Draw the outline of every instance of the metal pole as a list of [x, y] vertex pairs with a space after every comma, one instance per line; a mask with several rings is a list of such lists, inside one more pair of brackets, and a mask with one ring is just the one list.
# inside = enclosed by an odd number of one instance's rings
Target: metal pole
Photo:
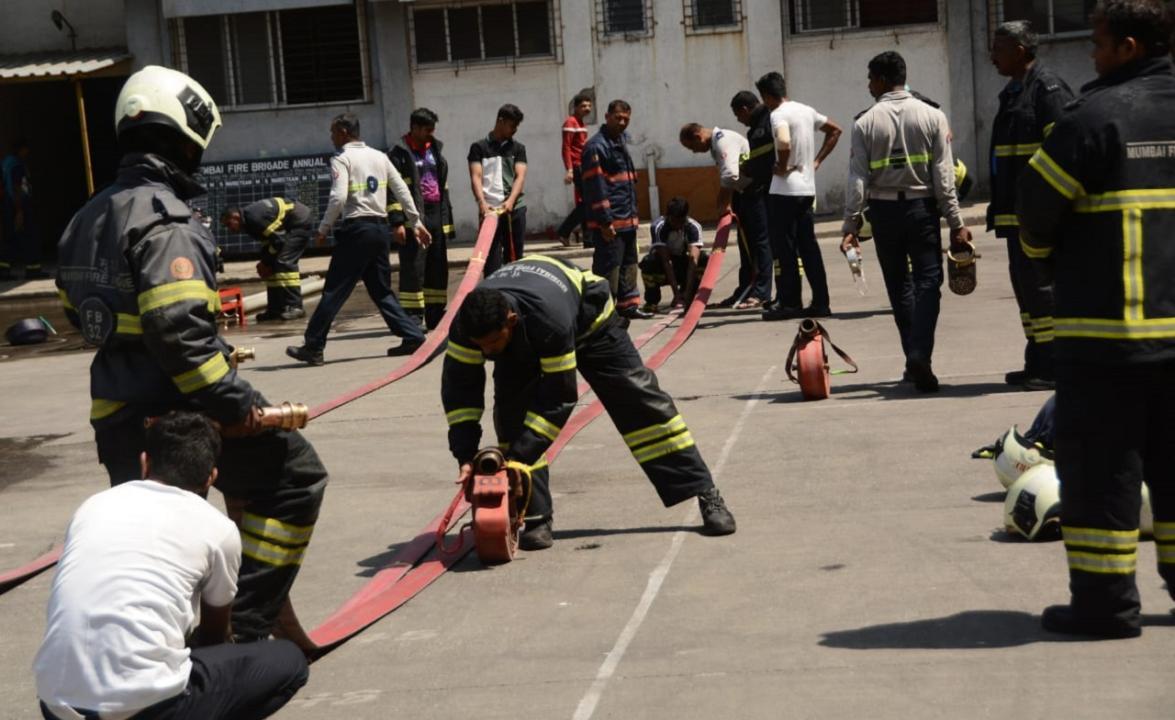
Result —
[[75, 77], [73, 80], [77, 105], [82, 147], [86, 181], [88, 196], [92, 196], [95, 190], [94, 185], [89, 141], [82, 84], [81, 77]]

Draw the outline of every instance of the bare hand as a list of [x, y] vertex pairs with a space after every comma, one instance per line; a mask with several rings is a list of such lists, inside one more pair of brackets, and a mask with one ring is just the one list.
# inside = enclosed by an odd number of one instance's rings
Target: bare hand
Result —
[[326, 245], [326, 238], [325, 234], [321, 232], [317, 232], [315, 236], [315, 245], [318, 247], [322, 247]]
[[393, 241], [396, 245], [403, 246], [406, 242], [406, 233], [405, 228], [402, 224], [393, 229], [392, 233], [393, 237]]
[[813, 172], [818, 171], [822, 163], [822, 161], [818, 160], [814, 160], [813, 163]]
[[493, 212], [493, 210], [486, 202], [482, 201], [479, 204], [479, 217], [484, 219], [487, 216]]
[[568, 169], [564, 177], [564, 184], [569, 184], [567, 185], [573, 184], [574, 180], [573, 170]]
[[472, 487], [473, 469], [471, 463], [465, 463], [460, 466], [457, 483], [463, 487], [465, 491], [465, 498], [467, 502], [472, 502]]
[[513, 211], [515, 204], [515, 200], [511, 198], [507, 198], [502, 204], [501, 209], [504, 213], [509, 213]]
[[840, 252], [845, 253], [852, 248], [859, 248], [860, 246], [858, 236], [854, 233], [846, 233], [843, 238], [840, 247]]
[[427, 248], [432, 242], [432, 236], [423, 224], [418, 224], [415, 228], [415, 235], [418, 245], [423, 248]]
[[778, 176], [786, 176], [800, 169], [800, 166], [796, 165], [785, 167], [776, 162], [773, 167], [773, 173]]
[[967, 251], [971, 251], [972, 235], [970, 231], [967, 227], [962, 227], [955, 230], [951, 230], [950, 239], [952, 253]]
[[258, 276], [263, 279], [267, 279], [273, 275], [273, 269], [269, 266], [262, 262], [258, 262], [255, 267]]
[[617, 234], [615, 229], [610, 225], [603, 226], [600, 231], [602, 236], [605, 241], [611, 241], [615, 239]]

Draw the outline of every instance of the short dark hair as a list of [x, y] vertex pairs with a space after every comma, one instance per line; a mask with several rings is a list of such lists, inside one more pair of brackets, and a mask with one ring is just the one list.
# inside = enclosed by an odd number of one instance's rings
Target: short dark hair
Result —
[[572, 102], [572, 106], [577, 106], [583, 102], [593, 102], [593, 97], [589, 94], [585, 92], [580, 92], [573, 97]]
[[757, 89], [761, 95], [769, 95], [781, 98], [786, 97], [787, 93], [785, 80], [781, 73], [773, 71], [765, 74], [757, 80], [755, 84]]
[[222, 223], [227, 220], [230, 216], [235, 215], [241, 216], [242, 214], [241, 208], [234, 206], [224, 209], [221, 214], [220, 217]]
[[458, 312], [456, 320], [462, 333], [472, 339], [480, 338], [502, 329], [506, 324], [509, 305], [503, 292], [491, 288], [477, 287], [467, 295]]
[[1011, 40], [1024, 49], [1029, 58], [1035, 58], [1039, 43], [1039, 36], [1032, 28], [1031, 22], [1027, 20], [1014, 20], [1002, 23], [995, 30], [994, 37], [1005, 37]]
[[500, 107], [497, 114], [497, 119], [509, 121], [519, 125], [523, 120], [524, 116], [522, 111], [515, 105], [507, 103]]
[[631, 113], [631, 107], [629, 103], [622, 99], [614, 99], [607, 105], [607, 113], [622, 112]]
[[1175, 30], [1175, 11], [1161, 0], [1104, 0], [1095, 7], [1092, 17], [1094, 23], [1104, 22], [1110, 34], [1120, 43], [1128, 37], [1132, 37], [1140, 44], [1145, 46], [1147, 57], [1153, 58], [1165, 55], [1170, 51], [1173, 30]]
[[891, 87], [905, 85], [907, 76], [905, 59], [898, 53], [894, 51], [886, 51], [876, 56], [868, 62], [868, 70], [871, 75]]
[[221, 437], [208, 418], [196, 413], [175, 411], [157, 418], [146, 428], [144, 449], [150, 462], [152, 479], [190, 491], [201, 491], [216, 465], [221, 449]]
[[348, 112], [337, 115], [332, 121], [331, 126], [332, 129], [337, 128], [344, 131], [350, 136], [357, 139], [360, 138], [360, 123], [358, 117], [352, 113]]
[[410, 127], [433, 127], [437, 124], [438, 118], [437, 114], [431, 110], [425, 107], [414, 109], [410, 116]]
[[703, 126], [697, 123], [689, 123], [682, 126], [679, 132], [679, 141], [683, 144], [691, 140], [695, 137], [703, 130]]
[[680, 219], [684, 219], [688, 217], [690, 209], [689, 204], [687, 199], [681, 196], [675, 196], [668, 201], [666, 208], [666, 216]]
[[759, 99], [752, 91], [743, 90], [734, 95], [730, 102], [731, 109], [736, 111], [745, 108], [753, 108], [761, 103]]

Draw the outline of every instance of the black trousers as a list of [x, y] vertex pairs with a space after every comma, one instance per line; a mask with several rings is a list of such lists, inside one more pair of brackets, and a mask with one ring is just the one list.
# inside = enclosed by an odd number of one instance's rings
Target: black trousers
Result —
[[504, 213], [499, 217], [497, 229], [484, 268], [484, 276], [488, 276], [503, 265], [521, 259], [524, 253], [524, 242], [526, 231], [527, 213], [525, 207], [515, 209], [510, 213]]
[[307, 227], [290, 230], [284, 237], [270, 240], [263, 249], [261, 262], [271, 270], [272, 274], [264, 280], [267, 290], [267, 315], [275, 316], [286, 310], [299, 309], [303, 307], [299, 262], [309, 242], [314, 229]]
[[599, 230], [592, 230], [593, 244], [592, 272], [600, 277], [608, 279], [613, 297], [618, 307], [624, 308], [639, 304], [640, 293], [637, 285], [638, 261], [637, 227], [616, 230], [615, 238], [606, 241]]
[[933, 199], [914, 199], [902, 201], [870, 200], [868, 220], [872, 223], [878, 260], [901, 340], [902, 348], [907, 360], [931, 361], [934, 347], [936, 326], [939, 314], [943, 279], [942, 243], [937, 205]]
[[[131, 720], [259, 720], [269, 717], [285, 705], [308, 680], [309, 670], [305, 656], [292, 642], [284, 640], [220, 645], [193, 649], [191, 654], [192, 666], [188, 684], [183, 693], [135, 713]], [[100, 714], [91, 711], [75, 709], [88, 720], [99, 720]], [[45, 720], [59, 720], [42, 702], [41, 711]]]
[[404, 245], [398, 248], [400, 264], [399, 277], [399, 299], [406, 312], [417, 317], [423, 315], [429, 328], [435, 328], [443, 316], [447, 304], [448, 270], [447, 246], [441, 203], [423, 203], [422, 218], [425, 227], [433, 238], [428, 248], [420, 248], [409, 231]]
[[1078, 366], [1058, 364], [1056, 402], [1056, 466], [1061, 485], [1063, 535], [1069, 568], [1072, 607], [1079, 616], [1094, 619], [1115, 618], [1138, 625], [1140, 602], [1135, 580], [1141, 482], [1147, 482], [1153, 511], [1159, 575], [1166, 581], [1168, 591], [1175, 598], [1175, 453], [1170, 440], [1175, 431], [1175, 362], [1122, 366]]
[[308, 323], [304, 338], [307, 349], [322, 351], [325, 346], [331, 324], [348, 299], [360, 278], [390, 331], [405, 340], [423, 341], [424, 336], [417, 322], [413, 322], [401, 306], [391, 288], [391, 272], [389, 258], [391, 247], [390, 231], [386, 222], [365, 222], [352, 220], [343, 222], [335, 231], [336, 244], [330, 262], [321, 300]]
[[[269, 431], [249, 438], [224, 438], [215, 487], [229, 499], [244, 502], [241, 526], [243, 552], [236, 597], [233, 604], [232, 625], [235, 636], [248, 639], [268, 636], [295, 580], [312, 535], [328, 480], [327, 473], [311, 444], [300, 433]], [[145, 446], [144, 421], [148, 413], [141, 413], [129, 421], [95, 431], [99, 458], [108, 471], [112, 486], [140, 477], [139, 457]]]
[[580, 227], [582, 236], [586, 238], [588, 234], [585, 224], [586, 214], [583, 206], [582, 173], [580, 166], [573, 166], [573, 185], [575, 189], [575, 206], [562, 222], [557, 231], [560, 238], [568, 238], [576, 227]]
[[[655, 251], [650, 251], [639, 263], [642, 281], [645, 289], [644, 298], [646, 302], [655, 305], [660, 303], [662, 295], [661, 286], [669, 286], [669, 281], [665, 274], [664, 267], [661, 259]], [[685, 283], [687, 278], [689, 263], [688, 257], [683, 255], [673, 255], [670, 259], [677, 285], [682, 292], [686, 292]], [[709, 257], [703, 250], [700, 254], [693, 285], [688, 291], [695, 291], [700, 284], [702, 273], [707, 265]]]
[[[577, 368], [602, 403], [665, 506], [676, 504], [702, 493], [713, 486], [713, 479], [671, 397], [659, 387], [655, 374], [645, 366], [623, 323], [613, 318], [576, 348]], [[536, 391], [539, 368], [499, 363], [494, 368], [495, 397], [494, 420], [499, 443], [506, 446], [522, 431], [525, 415]], [[531, 519], [550, 519], [553, 513], [548, 471], [544, 457], [533, 472], [534, 488], [527, 515]]]
[[1020, 236], [1018, 228], [1000, 228], [1000, 232], [1006, 236], [1010, 278], [1026, 339], [1024, 355], [1025, 369], [1030, 376], [1047, 379], [1054, 378], [1053, 344], [1054, 336], [1054, 310], [1055, 304], [1052, 284], [1041, 281], [1030, 260], [1024, 253], [1020, 243]]
[[742, 192], [735, 193], [732, 199], [732, 208], [739, 220], [740, 276], [740, 286], [745, 288], [743, 268], [746, 268], [745, 283], [752, 286], [750, 296], [767, 303], [771, 298], [772, 268], [771, 230], [769, 224], [765, 191], [760, 189], [749, 189]]
[[803, 262], [803, 268], [811, 289], [811, 305], [816, 308], [827, 308], [830, 304], [828, 285], [821, 251], [815, 235], [813, 215], [814, 196], [802, 196], [768, 195], [767, 199], [773, 252], [777, 268], [776, 283], [777, 300], [783, 307], [796, 308], [802, 307], [802, 282], [797, 258]]

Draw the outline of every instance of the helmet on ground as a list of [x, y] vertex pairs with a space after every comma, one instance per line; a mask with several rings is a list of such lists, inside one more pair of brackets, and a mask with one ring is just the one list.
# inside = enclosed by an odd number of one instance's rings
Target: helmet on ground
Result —
[[115, 128], [118, 135], [132, 128], [151, 125], [156, 125], [173, 129], [192, 141], [203, 150], [207, 149], [213, 135], [222, 124], [217, 105], [205, 88], [188, 75], [172, 69], [150, 65], [129, 76], [117, 99], [115, 109]]
[[997, 443], [999, 447], [993, 459], [994, 470], [998, 480], [1004, 488], [1009, 488], [1025, 472], [1031, 468], [1042, 463], [1050, 466], [1054, 464], [1052, 453], [1020, 435], [1016, 426], [1012, 426]]
[[1009, 488], [1004, 507], [1004, 522], [1008, 530], [1034, 541], [1056, 540], [1061, 538], [1061, 517], [1060, 485], [1053, 464], [1039, 464], [1027, 470]]
[[1141, 485], [1141, 502], [1139, 526], [1140, 531], [1140, 535], [1151, 536], [1154, 530], [1154, 522], [1149, 490], [1147, 485], [1144, 481]]

